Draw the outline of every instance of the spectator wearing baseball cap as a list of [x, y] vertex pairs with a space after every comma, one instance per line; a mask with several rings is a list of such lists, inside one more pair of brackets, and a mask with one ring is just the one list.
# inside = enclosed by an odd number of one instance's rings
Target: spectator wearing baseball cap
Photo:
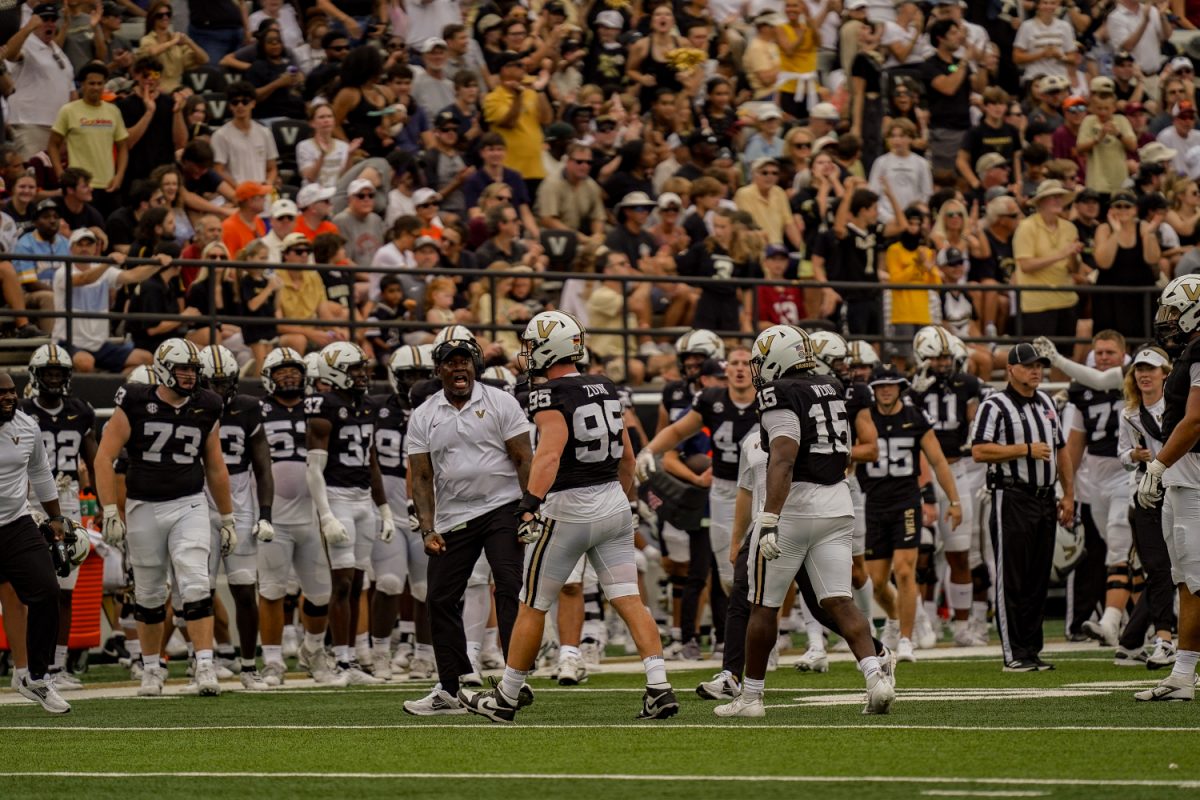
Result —
[[423, 71], [414, 75], [411, 92], [412, 97], [431, 119], [442, 109], [454, 102], [455, 96], [454, 83], [447, 70], [449, 55], [446, 41], [439, 36], [427, 39], [417, 45], [416, 50], [420, 54]]
[[266, 227], [261, 215], [264, 210], [267, 196], [272, 190], [266, 185], [247, 181], [237, 185], [235, 192], [237, 211], [222, 222], [222, 240], [230, 254], [236, 254], [252, 240], [266, 236]]
[[1135, 61], [1131, 53], [1122, 50], [1115, 53], [1113, 58], [1111, 78], [1113, 82], [1113, 90], [1117, 100], [1118, 109], [1123, 113], [1127, 105], [1133, 103], [1142, 104], [1146, 98], [1146, 91], [1144, 81], [1135, 74]]
[[568, 145], [561, 167], [548, 175], [538, 188], [536, 203], [536, 211], [542, 230], [555, 229], [575, 232], [580, 240], [602, 241], [605, 233], [606, 212], [601, 187], [590, 175], [593, 158], [591, 145], [576, 141]]
[[[808, 317], [803, 290], [795, 286], [757, 286], [757, 297], [758, 316], [756, 330], [761, 330], [776, 324], [799, 325], [801, 321]], [[777, 243], [766, 246], [761, 263], [764, 278], [770, 280], [784, 280], [789, 264], [789, 250], [784, 246]]]
[[303, 234], [311, 241], [318, 235], [324, 233], [335, 233], [339, 230], [329, 219], [332, 212], [332, 199], [336, 191], [335, 188], [325, 187], [315, 183], [311, 183], [300, 189], [296, 197], [295, 203], [300, 213], [297, 222], [295, 231]]
[[538, 185], [545, 176], [542, 154], [544, 140], [543, 127], [553, 121], [553, 113], [543, 86], [534, 83], [535, 88], [524, 86], [522, 82], [526, 75], [524, 63], [519, 57], [511, 57], [507, 54], [498, 73], [499, 80], [495, 88], [487, 93], [483, 101], [483, 114], [490, 127], [501, 136], [507, 149], [504, 166], [513, 169], [524, 177], [528, 194], [535, 197]]
[[1200, 147], [1200, 131], [1196, 131], [1196, 106], [1192, 100], [1180, 100], [1174, 104], [1170, 110], [1172, 117], [1172, 125], [1160, 131], [1157, 137], [1158, 142], [1176, 152], [1172, 165], [1176, 173], [1195, 179], [1200, 177], [1200, 165], [1189, 171], [1188, 154], [1192, 149]]
[[1107, 196], [1121, 189], [1129, 177], [1128, 160], [1137, 156], [1137, 138], [1132, 126], [1127, 118], [1116, 113], [1116, 98], [1112, 91], [1098, 91], [1096, 78], [1092, 83], [1091, 111], [1080, 124], [1076, 144], [1076, 153], [1086, 159], [1085, 186]]
[[[70, 251], [69, 240], [59, 232], [61, 218], [57, 202], [48, 198], [40, 201], [33, 207], [33, 228], [19, 237], [14, 248], [14, 254], [45, 255], [67, 255]], [[36, 262], [14, 259], [13, 265], [25, 292], [26, 308], [49, 308], [52, 302], [51, 282], [57, 269], [63, 266], [63, 262], [41, 261]], [[44, 316], [35, 323], [48, 334], [52, 329], [54, 319]]]
[[1081, 124], [1088, 113], [1088, 100], [1082, 96], [1074, 95], [1064, 99], [1061, 107], [1063, 122], [1053, 133], [1051, 139], [1052, 143], [1051, 152], [1054, 158], [1076, 160], [1076, 144]]
[[289, 199], [284, 198], [276, 201], [272, 205], [270, 211], [270, 231], [260, 240], [266, 245], [268, 254], [267, 261], [271, 263], [277, 263], [281, 261], [282, 250], [285, 239], [296, 230], [299, 213], [296, 203]]
[[793, 248], [802, 249], [803, 243], [801, 233], [794, 221], [786, 191], [779, 185], [781, 170], [779, 162], [774, 157], [763, 157], [755, 160], [751, 166], [751, 183], [737, 190], [733, 199], [738, 209], [749, 213], [764, 233], [769, 244], [790, 244]]
[[[1015, 284], [1059, 287], [1072, 285], [1072, 276], [1079, 270], [1081, 246], [1075, 226], [1061, 216], [1066, 199], [1072, 193], [1057, 180], [1047, 179], [1039, 183], [1029, 202], [1036, 210], [1018, 224], [1013, 240], [1013, 254], [1017, 265], [1012, 277]], [[1075, 335], [1076, 310], [1078, 295], [1073, 291], [1057, 289], [1050, 291], [1023, 291], [1018, 295], [1025, 336], [1071, 337]]]
[[357, 178], [349, 183], [347, 189], [348, 206], [335, 216], [332, 221], [346, 241], [346, 254], [353, 263], [360, 266], [370, 266], [376, 252], [384, 242], [384, 229], [383, 220], [374, 210], [377, 191], [375, 184], [368, 178]]
[[426, 148], [424, 156], [425, 175], [431, 186], [436, 187], [441, 199], [441, 210], [460, 218], [465, 218], [467, 211], [465, 196], [462, 189], [476, 169], [467, 165], [458, 148], [460, 125], [455, 115], [448, 109], [437, 113], [434, 117], [432, 146]]

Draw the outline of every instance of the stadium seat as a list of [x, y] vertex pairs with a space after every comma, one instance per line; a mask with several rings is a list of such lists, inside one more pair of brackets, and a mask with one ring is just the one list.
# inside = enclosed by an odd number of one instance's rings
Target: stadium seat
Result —
[[209, 120], [209, 124], [216, 126], [223, 123], [227, 120], [229, 109], [227, 96], [225, 92], [206, 92], [201, 94], [208, 110]]
[[279, 160], [281, 168], [285, 165], [290, 165], [294, 168], [296, 161], [296, 147], [299, 142], [312, 136], [312, 128], [308, 123], [300, 120], [286, 119], [278, 119], [271, 123], [270, 127], [279, 153]]
[[576, 231], [552, 229], [542, 229], [540, 237], [542, 246], [549, 260], [549, 268], [553, 271], [569, 271], [571, 266], [575, 259], [578, 243]]
[[225, 75], [218, 69], [208, 65], [196, 67], [184, 72], [182, 76], [182, 83], [197, 94], [203, 94], [211, 92], [222, 92], [226, 90], [228, 83]]

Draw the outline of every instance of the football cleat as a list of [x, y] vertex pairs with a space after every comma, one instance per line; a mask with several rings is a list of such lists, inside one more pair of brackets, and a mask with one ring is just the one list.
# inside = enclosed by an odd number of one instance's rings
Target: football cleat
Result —
[[416, 716], [465, 715], [468, 711], [459, 700], [442, 689], [441, 685], [437, 684], [427, 696], [419, 700], [403, 702], [403, 712]]
[[[781, 631], [778, 635], [775, 647], [781, 653], [790, 649], [793, 644], [791, 633]], [[822, 642], [824, 641], [824, 637], [822, 637]]]
[[761, 695], [752, 699], [740, 695], [730, 702], [713, 708], [714, 714], [721, 717], [731, 717], [760, 718], [765, 716], [765, 709]]
[[161, 667], [151, 667], [143, 669], [140, 686], [137, 693], [138, 697], [157, 697], [162, 695], [166, 674], [166, 670]]
[[902, 637], [898, 640], [898, 645], [895, 650], [897, 662], [916, 662], [916, 658], [914, 650], [913, 643], [908, 638]]
[[730, 671], [723, 671], [714, 676], [712, 680], [700, 683], [697, 687], [696, 692], [699, 697], [706, 700], [730, 700], [739, 697], [741, 693], [741, 688], [736, 677]]
[[931, 649], [936, 646], [939, 638], [934, 629], [932, 621], [925, 614], [919, 614], [915, 622], [914, 631], [915, 643], [917, 648], [923, 650]]
[[663, 658], [668, 661], [676, 661], [682, 659], [684, 646], [682, 642], [673, 639], [664, 649]]
[[1113, 664], [1116, 666], [1123, 666], [1140, 667], [1147, 666], [1147, 657], [1144, 648], [1129, 649], [1118, 646], [1114, 655]]
[[887, 648], [893, 651], [897, 651], [900, 637], [900, 630], [898, 621], [889, 619], [885, 621], [880, 639]]
[[269, 662], [265, 664], [261, 674], [263, 682], [269, 687], [274, 687], [283, 685], [285, 681], [286, 669], [286, 665], [279, 663]]
[[1108, 625], [1091, 620], [1082, 623], [1081, 630], [1087, 637], [1098, 641], [1101, 647], [1116, 647], [1118, 643], [1119, 635], [1118, 625]]
[[484, 717], [493, 722], [513, 722], [517, 711], [520, 706], [511, 704], [497, 687], [493, 690], [477, 692], [469, 695], [460, 689], [458, 701], [470, 713]]
[[476, 669], [471, 672], [460, 676], [459, 679], [460, 685], [472, 688], [479, 688], [483, 686], [483, 679], [478, 670]]
[[896, 684], [895, 674], [896, 658], [894, 652], [884, 646], [884, 650], [882, 654], [877, 655], [880, 665], [881, 671], [889, 681], [894, 688]]
[[1179, 678], [1172, 674], [1168, 676], [1156, 686], [1146, 690], [1135, 693], [1134, 698], [1138, 701], [1190, 701], [1194, 699], [1195, 687], [1195, 681], [1191, 678]]
[[284, 629], [282, 641], [282, 653], [285, 658], [297, 657], [299, 651], [300, 637], [297, 632], [296, 627], [292, 625], [286, 625]]
[[41, 705], [43, 709], [52, 714], [64, 714], [71, 711], [70, 705], [58, 694], [53, 681], [44, 676], [38, 680], [32, 680], [29, 675], [23, 675], [17, 686], [17, 690], [22, 696]]
[[377, 648], [372, 651], [372, 656], [371, 671], [373, 676], [383, 681], [390, 681], [392, 678], [392, 663], [386, 648]]
[[969, 621], [959, 620], [955, 620], [953, 625], [954, 629], [954, 645], [957, 647], [963, 647], [986, 646], [988, 642], [985, 634], [981, 639], [975, 627], [974, 629]]
[[390, 665], [393, 672], [403, 672], [407, 670], [414, 656], [414, 646], [409, 642], [402, 641], [397, 646]]
[[338, 662], [334, 671], [335, 677], [344, 678], [346, 682], [341, 685], [377, 685], [383, 683], [383, 680], [371, 675], [362, 669], [358, 661], [352, 661], [348, 663]]
[[636, 719], [665, 719], [676, 715], [679, 710], [679, 704], [671, 688], [655, 689], [647, 687], [643, 696], [643, 706]]
[[801, 672], [806, 672], [827, 673], [829, 669], [827, 653], [822, 650], [812, 650], [810, 649], [800, 656], [795, 663], [795, 669]]
[[777, 643], [770, 651], [768, 655], [767, 672], [775, 672], [778, 668], [779, 656], [780, 650]]
[[558, 683], [562, 686], [572, 686], [581, 684], [586, 682], [588, 678], [587, 664], [582, 656], [569, 653], [560, 657], [558, 668]]
[[423, 680], [432, 678], [436, 673], [436, 666], [433, 661], [418, 655], [411, 660], [409, 667], [409, 672], [408, 676], [410, 680]]
[[80, 690], [85, 687], [78, 677], [66, 670], [52, 670], [44, 677], [52, 682], [58, 691], [73, 691]]
[[890, 712], [891, 706], [895, 698], [895, 689], [893, 683], [885, 673], [881, 672], [873, 675], [867, 679], [866, 703], [861, 713], [868, 715], [886, 714]]
[[703, 656], [701, 648], [697, 640], [692, 638], [682, 646], [680, 655], [682, 660], [700, 660]]
[[368, 647], [357, 647], [354, 654], [355, 660], [359, 665], [365, 665], [369, 668], [373, 663], [373, 651], [371, 647], [367, 646]]
[[580, 651], [583, 663], [586, 665], [599, 665], [603, 654], [603, 647], [597, 640], [590, 638], [585, 638], [580, 645]]
[[270, 689], [271, 685], [267, 683], [264, 676], [254, 669], [244, 669], [239, 673], [240, 682], [244, 690], [249, 691], [266, 691]]
[[1157, 639], [1153, 652], [1147, 657], [1145, 662], [1148, 669], [1158, 669], [1171, 667], [1175, 664], [1176, 658], [1176, 648], [1173, 642], [1160, 639]]
[[533, 705], [535, 698], [532, 688], [526, 683], [522, 687], [518, 696], [518, 709], [522, 709]]
[[135, 681], [141, 681], [144, 671], [144, 664], [140, 657], [137, 659], [133, 659], [129, 665], [130, 675], [130, 680]]
[[1055, 670], [1055, 666], [1051, 663], [1045, 661], [1038, 656], [1034, 656], [1032, 660], [1037, 666], [1037, 671], [1051, 671]]
[[216, 665], [212, 661], [197, 662], [195, 682], [199, 696], [209, 696], [214, 697], [220, 695], [220, 689]]
[[214, 673], [218, 680], [225, 680], [233, 678], [240, 668], [233, 659], [228, 659], [216, 658], [213, 662]]
[[1002, 669], [1003, 672], [1012, 673], [1020, 673], [1035, 672], [1039, 670], [1037, 662], [1031, 659], [1015, 659], [1005, 663]]

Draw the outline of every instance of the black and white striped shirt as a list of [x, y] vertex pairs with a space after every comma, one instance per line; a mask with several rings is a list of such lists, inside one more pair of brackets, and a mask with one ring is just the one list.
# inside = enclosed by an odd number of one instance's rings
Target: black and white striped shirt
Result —
[[1018, 444], [1047, 443], [1053, 448], [1049, 461], [1042, 461], [1027, 456], [991, 466], [1001, 475], [1017, 483], [1041, 487], [1053, 486], [1057, 478], [1056, 452], [1065, 444], [1062, 420], [1052, 400], [1043, 391], [1036, 391], [1032, 397], [1024, 397], [1010, 387], [989, 396], [981, 402], [975, 420], [975, 429], [971, 444]]

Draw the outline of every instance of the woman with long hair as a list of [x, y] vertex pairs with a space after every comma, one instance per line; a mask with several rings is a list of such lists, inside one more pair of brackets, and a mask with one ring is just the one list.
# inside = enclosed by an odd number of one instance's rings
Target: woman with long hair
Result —
[[707, 80], [704, 102], [697, 112], [698, 118], [697, 127], [711, 129], [718, 139], [718, 147], [737, 149], [739, 136], [736, 132], [737, 112], [734, 103], [734, 87], [730, 80], [722, 76], [715, 76]]
[[668, 52], [687, 45], [683, 38], [675, 33], [676, 22], [672, 5], [664, 0], [659, 0], [650, 12], [650, 34], [634, 43], [630, 48], [625, 73], [638, 84], [640, 106], [648, 110], [653, 104], [657, 93], [664, 88], [677, 92], [682, 88], [675, 67], [668, 61]]
[[987, 239], [977, 232], [978, 223], [977, 212], [974, 207], [970, 215], [963, 201], [952, 199], [942, 204], [936, 215], [935, 222], [929, 238], [938, 253], [950, 247], [954, 247], [966, 255], [968, 259], [965, 266], [965, 273], [969, 273], [971, 259], [981, 262], [991, 257], [991, 251]]
[[[1146, 217], [1144, 221], [1138, 219], [1138, 201], [1131, 191], [1123, 190], [1112, 195], [1106, 221], [1097, 227], [1093, 247], [1093, 258], [1098, 271], [1096, 284], [1102, 286], [1119, 286], [1142, 287], [1153, 285], [1157, 278], [1161, 253], [1157, 232], [1166, 215], [1160, 211]], [[1092, 296], [1093, 330], [1115, 329], [1128, 336], [1143, 336], [1149, 329], [1148, 310], [1141, 301], [1131, 302], [1126, 296], [1116, 293], [1097, 293]]]
[[164, 205], [148, 209], [137, 222], [133, 234], [133, 241], [128, 254], [131, 258], [146, 258], [155, 254], [155, 249], [160, 241], [175, 241], [175, 218], [172, 210]]
[[713, 278], [720, 282], [703, 285], [692, 322], [692, 327], [708, 329], [723, 334], [752, 331], [751, 291], [738, 286], [736, 279], [750, 277], [752, 270], [751, 260], [753, 256], [751, 246], [735, 228], [735, 211], [721, 207], [714, 213], [712, 221], [712, 234], [704, 240], [693, 244], [687, 251], [676, 258], [676, 269], [680, 276]]
[[209, 57], [205, 50], [185, 33], [172, 30], [171, 21], [173, 14], [171, 0], [154, 0], [146, 11], [144, 35], [139, 44], [137, 56], [149, 55], [157, 58], [163, 66], [159, 82], [160, 92], [166, 97], [181, 85], [182, 75], [186, 70], [208, 63]]
[[326, 188], [335, 188], [338, 180], [353, 163], [352, 158], [362, 144], [362, 139], [354, 139], [348, 143], [334, 136], [336, 123], [333, 108], [329, 103], [321, 102], [310, 107], [308, 117], [313, 135], [297, 144], [296, 153], [298, 168], [305, 185], [315, 183]]
[[304, 84], [304, 76], [285, 49], [281, 31], [270, 28], [258, 34], [254, 60], [245, 74], [245, 79], [256, 87], [256, 104], [253, 110], [253, 118], [260, 120], [279, 118], [301, 118], [304, 113], [304, 101], [301, 90]]
[[182, 247], [189, 243], [195, 234], [195, 230], [187, 213], [184, 202], [187, 191], [182, 174], [176, 164], [165, 164], [153, 169], [149, 179], [158, 184], [165, 198], [165, 206], [174, 218], [174, 239]]
[[[1143, 588], [1121, 636], [1114, 663], [1155, 668], [1170, 667], [1175, 659], [1175, 646], [1171, 637], [1176, 621], [1174, 606], [1174, 584], [1171, 573], [1171, 560], [1164, 540], [1162, 526], [1162, 500], [1152, 508], [1145, 509], [1135, 502], [1132, 506], [1132, 533], [1134, 545], [1146, 577]], [[1170, 358], [1159, 347], [1145, 346], [1138, 351], [1124, 380], [1125, 406], [1119, 417], [1118, 456], [1126, 469], [1132, 469], [1131, 485], [1135, 486], [1145, 472], [1146, 465], [1155, 459], [1165, 440], [1161, 429], [1165, 407], [1163, 393], [1165, 381], [1171, 370]], [[1148, 657], [1144, 652], [1147, 632], [1152, 624], [1155, 630], [1155, 645]]]
[[400, 110], [390, 108], [394, 99], [389, 90], [380, 83], [384, 67], [383, 58], [378, 49], [372, 46], [362, 46], [351, 51], [342, 64], [338, 90], [334, 96], [332, 107], [335, 121], [335, 132], [338, 137], [348, 142], [355, 139], [361, 140], [361, 148], [368, 156], [385, 158], [394, 141], [391, 125], [404, 119]]
[[911, 81], [902, 79], [896, 81], [891, 91], [886, 111], [883, 117], [881, 130], [888, 130], [895, 119], [907, 119], [917, 127], [917, 135], [912, 142], [911, 151], [923, 155], [927, 147], [929, 117], [927, 112], [919, 107], [916, 89]]
[[1181, 247], [1188, 247], [1200, 243], [1200, 184], [1191, 178], [1175, 183], [1170, 211], [1167, 212], [1166, 221], [1177, 234]]

